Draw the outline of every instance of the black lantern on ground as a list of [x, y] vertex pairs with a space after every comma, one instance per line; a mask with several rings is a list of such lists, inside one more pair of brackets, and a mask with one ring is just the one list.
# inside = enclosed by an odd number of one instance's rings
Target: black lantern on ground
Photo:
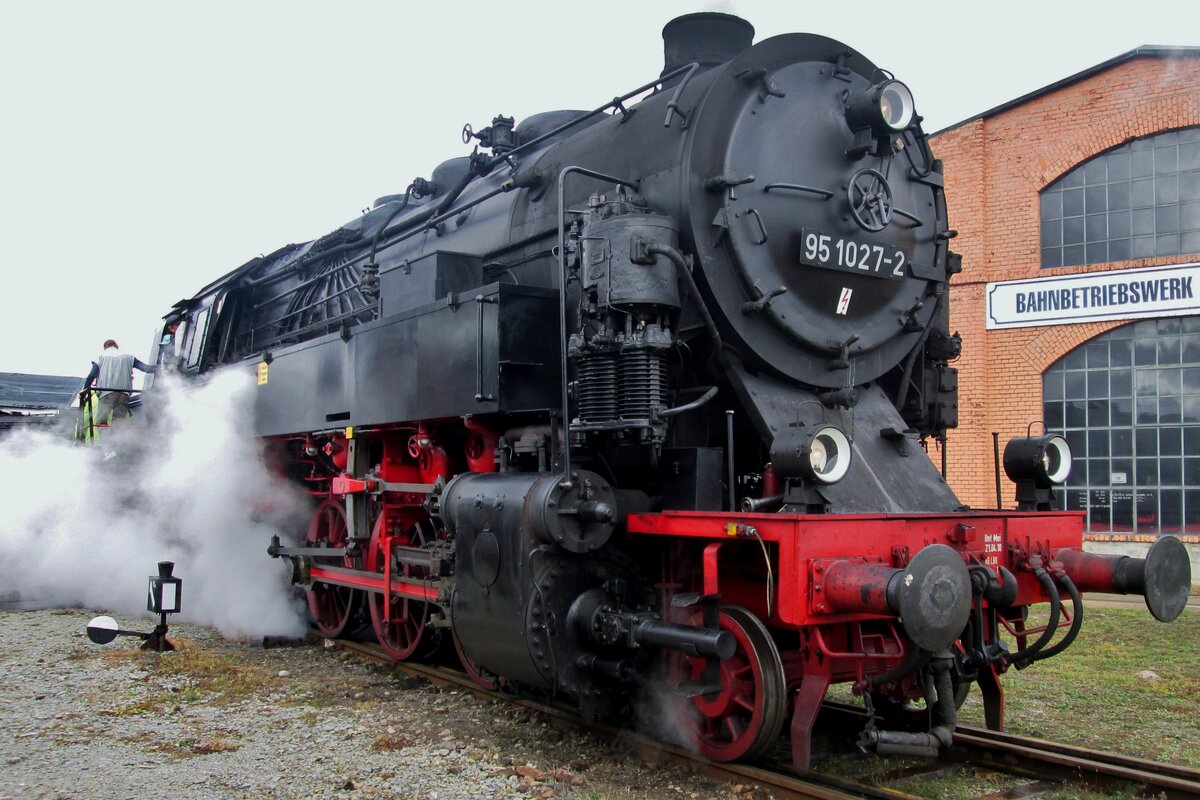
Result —
[[181, 608], [181, 579], [173, 576], [174, 563], [167, 561], [158, 562], [158, 574], [149, 578], [147, 601], [147, 610], [160, 615], [160, 622], [151, 633], [121, 630], [115, 620], [108, 616], [97, 617], [88, 622], [87, 633], [92, 642], [99, 644], [106, 644], [112, 641], [119, 635], [141, 637], [144, 641], [142, 649], [164, 652], [174, 650], [175, 646], [166, 639], [168, 629], [166, 617], [171, 613], [178, 613]]
[[164, 561], [158, 563], [158, 575], [149, 577], [149, 584], [147, 602], [147, 610], [161, 615], [180, 612], [181, 579], [173, 577], [174, 562]]
[[182, 580], [173, 576], [174, 562], [162, 561], [158, 564], [158, 575], [149, 577], [147, 604], [147, 610], [160, 614], [160, 622], [142, 645], [142, 649], [152, 649], [160, 652], [174, 650], [174, 646], [165, 638], [168, 628], [166, 619], [167, 614], [180, 612]]

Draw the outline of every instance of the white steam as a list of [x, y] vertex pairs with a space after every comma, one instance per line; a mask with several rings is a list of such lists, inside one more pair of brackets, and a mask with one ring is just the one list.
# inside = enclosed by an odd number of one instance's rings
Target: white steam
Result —
[[676, 693], [676, 688], [681, 679], [679, 674], [670, 669], [657, 669], [646, 681], [638, 686], [632, 701], [633, 724], [637, 730], [659, 740], [695, 753], [699, 750], [693, 732], [696, 725], [695, 710], [691, 700]]
[[16, 594], [27, 604], [49, 607], [77, 605], [132, 614], [145, 613], [148, 575], [157, 574], [157, 561], [175, 561], [175, 576], [182, 579], [182, 613], [171, 618], [211, 625], [229, 636], [301, 635], [304, 630], [303, 604], [289, 587], [287, 563], [265, 554], [273, 534], [294, 542], [308, 508], [304, 496], [265, 469], [251, 431], [253, 380], [248, 374], [226, 370], [201, 384], [167, 376], [160, 378], [140, 415], [126, 427], [104, 431], [98, 444], [84, 446], [61, 434], [19, 430], [0, 440], [0, 481], [5, 493], [0, 505], [0, 597]]
[[713, 12], [729, 14], [737, 16], [745, 16], [739, 13], [735, 3], [730, 0], [710, 0], [710, 2], [705, 3], [702, 10], [705, 12]]

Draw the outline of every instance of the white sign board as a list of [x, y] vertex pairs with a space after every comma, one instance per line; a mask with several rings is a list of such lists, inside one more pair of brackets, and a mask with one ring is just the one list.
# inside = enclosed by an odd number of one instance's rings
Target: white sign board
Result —
[[986, 292], [986, 329], [999, 329], [1155, 317], [1200, 314], [1200, 263], [987, 283]]

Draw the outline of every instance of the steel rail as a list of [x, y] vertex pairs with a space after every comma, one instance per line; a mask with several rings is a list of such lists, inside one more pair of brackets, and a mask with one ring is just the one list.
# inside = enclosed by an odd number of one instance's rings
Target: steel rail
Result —
[[[1004, 773], [1046, 778], [1066, 783], [1109, 787], [1118, 783], [1140, 784], [1170, 800], [1200, 798], [1200, 770], [1141, 758], [1094, 750], [1085, 747], [958, 724], [954, 733], [954, 747], [945, 753], [948, 759], [969, 763]], [[847, 725], [866, 718], [862, 709], [845, 703], [827, 702], [822, 707], [823, 718]]]
[[972, 763], [981, 764], [1003, 771], [1021, 770], [1034, 773], [1039, 777], [1051, 776], [1066, 781], [1105, 785], [1120, 782], [1140, 784], [1168, 798], [1200, 798], [1200, 770], [1112, 753], [1096, 751], [1083, 747], [960, 725], [954, 733], [955, 748], [965, 750]]

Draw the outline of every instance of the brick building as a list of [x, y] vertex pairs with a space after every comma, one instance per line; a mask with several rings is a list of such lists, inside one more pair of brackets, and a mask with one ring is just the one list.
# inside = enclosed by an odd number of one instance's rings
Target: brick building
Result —
[[[944, 160], [951, 227], [960, 231], [953, 248], [963, 255], [964, 270], [951, 285], [952, 325], [964, 338], [960, 369], [960, 423], [948, 442], [948, 479], [965, 502], [978, 508], [996, 505], [991, 433], [998, 432], [1002, 444], [1037, 420], [1067, 434], [1077, 467], [1058, 499], [1060, 507], [1089, 510], [1090, 539], [1148, 541], [1167, 531], [1200, 542], [1200, 48], [1141, 47], [941, 131], [933, 137], [934, 152]], [[1012, 504], [1013, 485], [1003, 481], [1004, 504]]]

